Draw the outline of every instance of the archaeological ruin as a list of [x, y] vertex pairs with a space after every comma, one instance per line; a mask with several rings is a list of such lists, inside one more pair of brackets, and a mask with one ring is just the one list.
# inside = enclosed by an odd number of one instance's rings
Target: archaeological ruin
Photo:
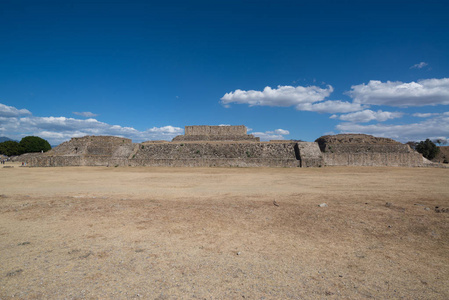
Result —
[[334, 166], [402, 166], [415, 167], [422, 166], [426, 163], [422, 156], [407, 145], [385, 138], [381, 138], [360, 134], [343, 134], [319, 137], [315, 142], [278, 141], [260, 142], [259, 138], [247, 133], [246, 126], [185, 126], [185, 135], [175, 137], [171, 142], [165, 141], [149, 141], [141, 143], [134, 143], [129, 139], [111, 136], [88, 136], [72, 139], [45, 153], [23, 157], [29, 166], [44, 167], [69, 166], [164, 166], [187, 167], [311, 167]]

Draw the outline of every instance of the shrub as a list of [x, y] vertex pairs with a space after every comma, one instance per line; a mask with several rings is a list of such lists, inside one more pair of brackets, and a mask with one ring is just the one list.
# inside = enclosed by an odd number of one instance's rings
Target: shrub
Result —
[[416, 151], [417, 151], [423, 155], [426, 158], [430, 160], [436, 157], [436, 156], [439, 152], [440, 149], [429, 139], [427, 139], [424, 141], [419, 142], [416, 146]]

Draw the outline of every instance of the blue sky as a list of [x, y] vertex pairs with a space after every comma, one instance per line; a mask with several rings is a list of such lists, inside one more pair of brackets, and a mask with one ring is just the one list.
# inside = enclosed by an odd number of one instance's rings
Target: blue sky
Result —
[[251, 133], [264, 139], [297, 139], [312, 141], [323, 135], [350, 132], [364, 133], [393, 138], [402, 142], [432, 138], [449, 139], [449, 1], [442, 1], [216, 1], [40, 1], [2, 0], [0, 6], [0, 135], [18, 139], [28, 135], [39, 135], [55, 145], [76, 136], [93, 135], [117, 135], [132, 138], [134, 142], [171, 138], [182, 133], [185, 125], [246, 125]]

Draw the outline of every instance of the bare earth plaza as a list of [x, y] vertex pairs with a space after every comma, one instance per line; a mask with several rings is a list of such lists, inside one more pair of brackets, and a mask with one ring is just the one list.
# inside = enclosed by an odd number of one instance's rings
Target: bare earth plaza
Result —
[[27, 156], [28, 164], [35, 167], [21, 167], [20, 161], [6, 163], [8, 168], [0, 168], [0, 299], [47, 299], [135, 299], [358, 299], [362, 298], [449, 299], [447, 280], [449, 276], [449, 175], [446, 168], [425, 167], [423, 158], [407, 146], [390, 140], [361, 135], [329, 136], [318, 139], [316, 143], [285, 141], [260, 142], [238, 127], [217, 128], [186, 126], [186, 134], [168, 142], [146, 142], [133, 145], [130, 140], [116, 137], [93, 137], [75, 138], [46, 153]]

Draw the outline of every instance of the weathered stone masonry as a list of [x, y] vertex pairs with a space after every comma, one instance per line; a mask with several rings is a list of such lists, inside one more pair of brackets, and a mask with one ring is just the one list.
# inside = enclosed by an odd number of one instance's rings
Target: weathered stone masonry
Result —
[[323, 155], [325, 165], [330, 166], [399, 166], [418, 167], [424, 164], [422, 155], [412, 149], [407, 144], [402, 144], [391, 139], [375, 137], [362, 134], [342, 134], [338, 135], [321, 137], [316, 140]]
[[423, 166], [422, 156], [405, 145], [392, 140], [363, 135], [341, 135], [320, 137], [316, 142], [302, 142], [284, 141], [262, 142], [251, 135], [247, 135], [245, 126], [186, 126], [186, 135], [175, 137], [172, 142], [158, 141], [133, 144], [130, 139], [108, 136], [88, 136], [80, 138], [73, 138], [44, 154], [28, 157], [27, 162], [32, 166], [136, 166], [221, 167], [313, 167], [345, 165], [376, 166]]
[[211, 135], [216, 136], [214, 135], [225, 136], [243, 136], [247, 135], [247, 130], [246, 126], [242, 125], [234, 126], [210, 126], [207, 125], [203, 126], [185, 126], [185, 136]]
[[237, 126], [185, 126], [185, 135], [181, 135], [174, 138], [173, 141], [235, 141], [248, 141], [259, 142], [260, 140], [259, 138], [252, 135], [248, 135], [246, 126], [242, 125]]

